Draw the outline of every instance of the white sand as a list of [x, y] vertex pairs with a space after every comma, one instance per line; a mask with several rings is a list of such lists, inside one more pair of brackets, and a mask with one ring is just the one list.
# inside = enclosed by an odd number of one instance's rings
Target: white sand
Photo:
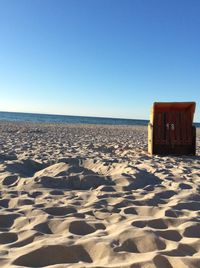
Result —
[[147, 151], [147, 131], [146, 127], [68, 125], [46, 125], [0, 122], [0, 267], [107, 267], [140, 268], [195, 268], [200, 267], [200, 131], [198, 128], [197, 143], [197, 157], [148, 156]]

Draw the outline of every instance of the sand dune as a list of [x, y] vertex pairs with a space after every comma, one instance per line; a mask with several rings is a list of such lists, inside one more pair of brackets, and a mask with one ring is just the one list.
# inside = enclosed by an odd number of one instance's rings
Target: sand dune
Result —
[[197, 156], [193, 157], [149, 156], [147, 152], [147, 127], [115, 126], [57, 125], [45, 125], [1, 122], [0, 129], [0, 267], [80, 267], [165, 268], [196, 268], [200, 266], [200, 130], [197, 136]]

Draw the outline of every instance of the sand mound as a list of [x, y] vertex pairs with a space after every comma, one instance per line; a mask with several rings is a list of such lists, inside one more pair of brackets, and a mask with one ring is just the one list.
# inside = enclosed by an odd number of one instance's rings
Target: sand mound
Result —
[[[108, 177], [100, 175], [97, 173], [95, 173], [91, 170], [84, 168], [84, 162], [81, 167], [78, 161], [72, 161], [72, 158], [70, 162], [77, 163], [74, 167], [64, 162], [60, 162], [52, 165], [40, 171], [35, 173], [34, 178], [35, 176], [35, 182], [42, 186], [41, 187], [61, 189], [85, 190], [88, 190], [92, 188], [96, 188], [102, 185], [114, 185], [115, 183]], [[76, 160], [78, 159], [73, 159]]]
[[6, 163], [5, 170], [6, 171], [20, 175], [22, 177], [28, 177], [33, 175], [36, 171], [41, 169], [44, 165], [38, 162], [31, 159], [27, 159], [23, 160], [9, 161]]

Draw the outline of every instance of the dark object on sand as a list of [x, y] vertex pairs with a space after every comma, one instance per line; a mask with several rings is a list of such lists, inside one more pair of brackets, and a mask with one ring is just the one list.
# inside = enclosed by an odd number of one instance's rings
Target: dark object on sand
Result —
[[186, 155], [195, 155], [196, 151], [196, 129], [193, 125], [193, 119], [196, 105], [195, 102], [155, 102], [153, 105], [150, 116], [150, 122], [148, 126], [148, 152], [151, 154], [158, 154], [165, 155], [163, 154]]

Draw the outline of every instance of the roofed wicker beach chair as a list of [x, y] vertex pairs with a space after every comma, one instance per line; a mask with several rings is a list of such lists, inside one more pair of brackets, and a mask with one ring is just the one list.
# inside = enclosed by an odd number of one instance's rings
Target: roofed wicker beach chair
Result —
[[163, 154], [184, 155], [195, 155], [196, 151], [196, 129], [193, 123], [193, 119], [195, 110], [196, 102], [155, 102], [153, 105], [150, 116], [150, 122], [148, 126], [148, 152], [151, 154], [158, 154], [165, 155]]

